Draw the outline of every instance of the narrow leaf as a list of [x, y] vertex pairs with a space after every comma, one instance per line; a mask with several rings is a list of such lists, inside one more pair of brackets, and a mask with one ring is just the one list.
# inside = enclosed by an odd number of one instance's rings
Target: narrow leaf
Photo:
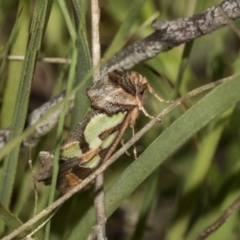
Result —
[[[133, 162], [122, 174], [106, 193], [106, 198], [105, 202], [106, 208], [106, 215], [110, 216], [115, 209], [120, 205], [122, 201], [132, 193], [153, 171], [178, 149], [198, 131], [220, 114], [234, 105], [240, 100], [239, 90], [240, 88], [239, 74], [230, 81], [216, 88], [180, 117], [155, 140], [152, 143], [143, 153], [138, 160]], [[94, 223], [94, 210], [92, 207], [73, 230], [67, 240], [86, 239]]]

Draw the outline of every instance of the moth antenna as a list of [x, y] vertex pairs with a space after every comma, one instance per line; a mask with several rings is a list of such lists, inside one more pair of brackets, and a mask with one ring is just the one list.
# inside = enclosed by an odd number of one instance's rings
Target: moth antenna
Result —
[[140, 110], [144, 113], [144, 115], [152, 119], [154, 119], [160, 122], [161, 122], [161, 119], [158, 118], [154, 116], [149, 115], [145, 109], [144, 110], [144, 106], [143, 108], [142, 106]]
[[[137, 157], [137, 151], [135, 143], [134, 142], [133, 149], [134, 158], [136, 161]], [[132, 130], [132, 134], [134, 138], [135, 135], [135, 130], [133, 125], [131, 128]]]
[[148, 83], [148, 88], [149, 92], [155, 96], [160, 102], [171, 103], [175, 102], [172, 100], [166, 100], [160, 97]]
[[[121, 145], [123, 146], [125, 143], [123, 137], [121, 140]], [[128, 151], [127, 149], [125, 152], [127, 156], [131, 156], [131, 155]]]

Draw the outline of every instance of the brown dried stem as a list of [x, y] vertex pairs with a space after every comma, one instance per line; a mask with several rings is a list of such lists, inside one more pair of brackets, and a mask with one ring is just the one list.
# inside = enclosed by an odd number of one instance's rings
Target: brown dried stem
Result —
[[[102, 240], [106, 239], [106, 230], [105, 226], [106, 222], [105, 212], [104, 199], [104, 192], [103, 188], [104, 182], [104, 178], [103, 173], [100, 173], [96, 179], [95, 184], [95, 195], [94, 202], [96, 214], [96, 224], [91, 234], [88, 239], [90, 240], [99, 239], [97, 240]], [[92, 54], [93, 68], [96, 69], [93, 75], [93, 82], [94, 82], [98, 81], [100, 77], [100, 73], [99, 69], [97, 69], [98, 64], [99, 66], [101, 56], [100, 51], [100, 45], [99, 28], [100, 12], [98, 0], [91, 0], [91, 6], [92, 28]]]
[[[46, 63], [63, 64], [69, 64], [71, 63], [71, 59], [65, 58], [56, 58], [44, 57], [40, 57], [39, 56], [38, 61], [46, 62]], [[6, 58], [9, 60], [14, 61], [23, 61], [25, 60], [25, 56], [17, 55], [10, 55]]]
[[237, 211], [240, 207], [240, 197], [238, 197], [224, 212], [214, 223], [206, 228], [196, 239], [197, 240], [203, 240], [207, 238], [207, 237], [218, 229], [227, 221], [229, 217]]

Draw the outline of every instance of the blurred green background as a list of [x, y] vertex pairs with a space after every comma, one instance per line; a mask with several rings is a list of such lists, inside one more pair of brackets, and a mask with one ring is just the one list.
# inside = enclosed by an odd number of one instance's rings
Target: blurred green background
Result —
[[[171, 240], [186, 239], [195, 239], [201, 231], [215, 221], [221, 214], [240, 194], [239, 186], [240, 168], [240, 109], [239, 104], [218, 115], [205, 127], [195, 134], [179, 149], [171, 153], [165, 162], [159, 167], [125, 199], [107, 221], [107, 231], [108, 239], [167, 239]], [[23, 0], [1, 0], [0, 5], [0, 46], [1, 60], [0, 64], [1, 128], [7, 128], [19, 120], [16, 116], [17, 97], [21, 84], [20, 80], [30, 79], [25, 92], [30, 95], [22, 104], [27, 107], [21, 118], [24, 125], [26, 115], [65, 89], [69, 78], [82, 82], [86, 70], [90, 68], [89, 61], [74, 43], [71, 26], [74, 26], [74, 1], [66, 1], [67, 16], [61, 7], [62, 1], [54, 1], [51, 8], [50, 3], [43, 17], [44, 2]], [[166, 99], [175, 99], [200, 86], [238, 73], [240, 60], [239, 55], [239, 36], [228, 26], [213, 33], [163, 53], [152, 59], [137, 65], [134, 69], [144, 75], [159, 95]], [[169, 20], [191, 16], [221, 2], [219, 1], [193, 0], [171, 1], [167, 0], [127, 1], [101, 0], [100, 36], [102, 56], [108, 51], [110, 55], [127, 45], [147, 36], [153, 32], [151, 23], [156, 17]], [[10, 167], [0, 161], [1, 193], [1, 203], [24, 223], [33, 216], [35, 203], [32, 175], [29, 167], [30, 149], [21, 148], [20, 152], [16, 154]], [[91, 227], [85, 214], [93, 204], [93, 189], [76, 194], [61, 207], [51, 221], [50, 235], [46, 234], [44, 227], [36, 233], [36, 239], [77, 239], [86, 239], [86, 234], [80, 230]], [[161, 124], [155, 125], [136, 145], [139, 157], [156, 137], [205, 95], [203, 94], [189, 101], [166, 116]], [[47, 57], [56, 58], [72, 58], [75, 52], [78, 58], [75, 76], [69, 76], [70, 64], [47, 63], [42, 61], [32, 62], [33, 82], [28, 76], [31, 66], [19, 61], [8, 61], [7, 55], [25, 55], [28, 50], [29, 59], [36, 59], [35, 52], [41, 58]], [[240, 239], [239, 213], [235, 213], [229, 221], [207, 239]], [[105, 172], [105, 188], [108, 189], [129, 165], [135, 161], [130, 148], [131, 157], [124, 155]], [[31, 157], [36, 175], [39, 169], [37, 155], [40, 150], [53, 151], [55, 146], [57, 130], [55, 128], [41, 140], [37, 147], [31, 149]], [[42, 43], [31, 45], [29, 32], [34, 13], [43, 18], [42, 28], [44, 33]], [[91, 50], [91, 14], [89, 1], [80, 1], [81, 11], [80, 18], [87, 20], [82, 25], [82, 32], [86, 34], [87, 43]], [[66, 117], [62, 136], [63, 139], [75, 123], [71, 118], [80, 121], [80, 116], [84, 116], [88, 106], [84, 101], [82, 109], [74, 111]], [[38, 197], [37, 211], [39, 212], [47, 206], [51, 187], [37, 183]], [[159, 102], [149, 94], [145, 108], [154, 116], [168, 105]], [[141, 113], [136, 126], [137, 132], [150, 120]], [[4, 223], [0, 219], [0, 237], [12, 231]], [[131, 136], [131, 132], [127, 131], [124, 138], [126, 142]], [[35, 2], [39, 3], [39, 8], [34, 11]], [[227, 92], [221, 98], [225, 98], [232, 93]], [[84, 95], [86, 88], [78, 90]], [[185, 127], [191, 126], [191, 122], [187, 122]], [[236, 20], [236, 28], [240, 27]], [[92, 83], [90, 79], [86, 86]], [[11, 168], [11, 173], [5, 170]], [[8, 183], [8, 174], [11, 178]], [[26, 74], [22, 75], [25, 68]], [[56, 193], [55, 198], [60, 196]]]

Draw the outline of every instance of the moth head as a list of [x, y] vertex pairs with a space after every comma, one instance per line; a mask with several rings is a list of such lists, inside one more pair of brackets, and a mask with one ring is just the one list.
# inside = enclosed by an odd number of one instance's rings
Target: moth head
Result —
[[137, 72], [133, 71], [132, 71], [127, 74], [129, 78], [129, 80], [132, 85], [132, 94], [133, 92], [135, 96], [139, 98], [139, 100], [143, 101], [145, 97], [146, 93], [146, 91], [148, 88], [148, 84], [147, 79]]
[[140, 100], [143, 100], [145, 93], [145, 92], [148, 87], [148, 83], [145, 77], [142, 76], [142, 75], [135, 71], [127, 72], [126, 73], [120, 70], [115, 70], [113, 71], [108, 73], [108, 75], [112, 82], [114, 82], [119, 86], [126, 92], [136, 97], [139, 97]]

